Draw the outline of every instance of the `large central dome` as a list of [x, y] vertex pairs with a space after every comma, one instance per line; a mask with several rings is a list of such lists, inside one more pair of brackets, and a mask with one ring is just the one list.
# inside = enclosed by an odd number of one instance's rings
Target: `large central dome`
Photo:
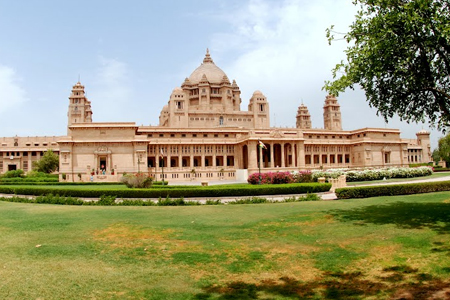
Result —
[[223, 81], [224, 76], [226, 76], [225, 72], [215, 65], [213, 61], [210, 56], [208, 49], [202, 64], [190, 75], [189, 80], [191, 84], [198, 84], [201, 80], [204, 74], [210, 83], [214, 83], [219, 84]]

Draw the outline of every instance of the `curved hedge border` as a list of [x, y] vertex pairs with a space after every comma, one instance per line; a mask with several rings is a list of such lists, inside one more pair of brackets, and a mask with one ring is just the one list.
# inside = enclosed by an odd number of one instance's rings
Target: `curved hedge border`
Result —
[[235, 196], [249, 196], [295, 194], [317, 193], [329, 191], [332, 184], [325, 183], [321, 184], [317, 183], [306, 183], [304, 184], [264, 185], [252, 186], [253, 185], [233, 187], [228, 186], [224, 187], [216, 186], [191, 188], [181, 187], [141, 189], [110, 189], [112, 190], [104, 189], [100, 190], [96, 189], [89, 190], [65, 188], [49, 188], [38, 186], [29, 187], [13, 186], [0, 186], [0, 193], [23, 195], [32, 195], [39, 196], [49, 194], [57, 194], [61, 196], [70, 197], [98, 198], [104, 195], [113, 196], [121, 198], [164, 198], [168, 197], [179, 198], [204, 197], [209, 198]]
[[450, 191], [450, 181], [443, 181], [439, 182], [428, 182], [424, 183], [402, 184], [389, 185], [373, 186], [359, 187], [347, 188], [340, 188], [336, 189], [335, 193], [338, 199], [363, 198], [383, 196], [408, 195], [411, 194], [427, 193], [443, 191]]

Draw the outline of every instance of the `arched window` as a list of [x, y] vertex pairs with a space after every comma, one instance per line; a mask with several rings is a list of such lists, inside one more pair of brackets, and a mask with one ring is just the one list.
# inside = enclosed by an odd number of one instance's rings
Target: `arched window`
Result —
[[224, 122], [223, 116], [220, 116], [219, 121], [219, 125], [223, 125], [223, 120]]

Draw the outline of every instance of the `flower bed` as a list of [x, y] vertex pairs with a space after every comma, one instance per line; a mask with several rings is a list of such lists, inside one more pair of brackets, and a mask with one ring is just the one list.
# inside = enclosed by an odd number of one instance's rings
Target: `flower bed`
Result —
[[317, 178], [321, 177], [330, 178], [336, 178], [341, 175], [346, 175], [347, 182], [360, 181], [366, 181], [379, 180], [393, 178], [411, 178], [415, 177], [428, 176], [432, 174], [433, 172], [432, 168], [425, 166], [414, 168], [395, 168], [375, 169], [359, 170], [337, 169], [332, 169], [324, 171], [320, 170], [312, 171], [312, 177], [314, 181], [317, 181]]
[[293, 173], [289, 172], [277, 172], [259, 173], [255, 173], [249, 176], [248, 183], [253, 184], [259, 184], [260, 178], [261, 176], [261, 184], [275, 184], [298, 183], [304, 183], [313, 182], [310, 171], [302, 171]]

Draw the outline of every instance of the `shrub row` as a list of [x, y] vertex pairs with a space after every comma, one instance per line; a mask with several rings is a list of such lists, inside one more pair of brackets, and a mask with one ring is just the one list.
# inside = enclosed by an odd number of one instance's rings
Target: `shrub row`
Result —
[[190, 188], [182, 187], [169, 187], [146, 189], [123, 189], [119, 190], [93, 189], [78, 189], [36, 186], [0, 186], [0, 193], [26, 195], [43, 195], [55, 193], [63, 196], [97, 198], [103, 195], [113, 196], [123, 198], [160, 198], [173, 197], [177, 198], [182, 197], [188, 198], [193, 197], [206, 197], [211, 198], [233, 196], [250, 196], [286, 194], [300, 194], [326, 192], [330, 190], [332, 184], [307, 183], [303, 184], [269, 185], [260, 185], [254, 186], [250, 185], [233, 187], [227, 186], [217, 186]]
[[387, 185], [377, 186], [356, 187], [350, 188], [338, 188], [335, 192], [338, 199], [363, 198], [383, 196], [408, 195], [411, 194], [427, 193], [443, 191], [450, 191], [450, 181], [442, 181], [440, 182], [428, 182], [424, 183], [404, 184]]
[[433, 166], [434, 163], [432, 162], [428, 162], [430, 163], [419, 163], [409, 164], [409, 167], [412, 168], [424, 166], [434, 167]]
[[9, 181], [3, 182], [5, 181], [0, 181], [0, 186], [3, 185], [34, 185], [55, 186], [60, 185], [64, 186], [71, 185], [75, 186], [84, 185], [100, 186], [101, 185], [122, 185], [122, 183], [118, 182], [61, 182], [55, 181], [57, 182], [51, 181], [52, 182], [32, 181]]
[[58, 178], [50, 177], [15, 177], [11, 178], [1, 178], [0, 180], [0, 184], [7, 183], [29, 183], [40, 182], [45, 183], [54, 182], [58, 182]]
[[[35, 198], [19, 197], [14, 197], [8, 198], [0, 197], [0, 201], [23, 203], [50, 204], [65, 205], [85, 205], [108, 206], [182, 206], [203, 205], [220, 205], [225, 204], [218, 200], [208, 200], [203, 204], [198, 201], [186, 201], [182, 198], [175, 199], [167, 198], [159, 198], [157, 202], [151, 201], [145, 201], [141, 199], [124, 199], [117, 201], [114, 196], [101, 196], [98, 201], [85, 201], [78, 198], [68, 197], [64, 197], [57, 195], [50, 194], [43, 196], [39, 196]], [[227, 204], [249, 204], [272, 203], [294, 202], [307, 201], [316, 201], [321, 199], [317, 194], [308, 194], [305, 196], [288, 198], [284, 200], [276, 201], [269, 200], [265, 198], [254, 197], [230, 202]]]
[[450, 170], [450, 168], [442, 168], [444, 167], [437, 168], [437, 166], [434, 167], [434, 172], [449, 172]]
[[314, 181], [317, 181], [317, 178], [321, 177], [330, 178], [336, 178], [341, 175], [346, 175], [346, 182], [362, 181], [366, 181], [379, 180], [393, 178], [411, 178], [415, 177], [428, 176], [432, 174], [433, 172], [432, 168], [424, 166], [420, 167], [414, 168], [397, 168], [375, 169], [359, 170], [337, 169], [332, 169], [324, 171], [317, 170], [312, 172], [312, 177]]

